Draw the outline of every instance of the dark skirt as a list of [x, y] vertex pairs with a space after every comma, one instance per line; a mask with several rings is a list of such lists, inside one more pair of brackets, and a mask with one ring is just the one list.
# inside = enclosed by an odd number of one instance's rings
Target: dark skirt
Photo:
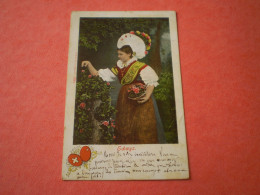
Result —
[[130, 100], [128, 97], [128, 88], [132, 85], [130, 84], [128, 85], [124, 85], [120, 90], [118, 98], [116, 107], [117, 111], [116, 116], [115, 140], [116, 144], [151, 144], [158, 143], [157, 129], [155, 112], [152, 97], [146, 103], [138, 104], [136, 100]]

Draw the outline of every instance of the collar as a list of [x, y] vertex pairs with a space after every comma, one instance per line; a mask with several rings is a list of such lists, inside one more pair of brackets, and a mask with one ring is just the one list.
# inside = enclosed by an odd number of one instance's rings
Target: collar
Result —
[[125, 65], [124, 65], [122, 61], [120, 60], [117, 61], [117, 66], [121, 69], [130, 65], [132, 62], [137, 61], [137, 59], [134, 55], [132, 58], [127, 61]]

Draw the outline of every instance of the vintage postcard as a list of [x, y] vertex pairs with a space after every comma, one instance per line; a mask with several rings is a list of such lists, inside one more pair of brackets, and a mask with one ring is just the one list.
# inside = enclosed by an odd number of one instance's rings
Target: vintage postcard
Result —
[[62, 180], [155, 180], [178, 179], [189, 179], [189, 172], [185, 128], [181, 77], [178, 44], [176, 13], [172, 11], [117, 11], [113, 12], [107, 11], [76, 11], [71, 14], [69, 53], [66, 96], [62, 174]]

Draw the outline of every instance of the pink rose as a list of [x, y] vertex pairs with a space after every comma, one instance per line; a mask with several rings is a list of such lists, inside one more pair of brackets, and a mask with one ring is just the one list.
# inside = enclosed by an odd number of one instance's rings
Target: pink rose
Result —
[[134, 88], [133, 90], [135, 94], [139, 93], [139, 89], [138, 88]]
[[88, 78], [92, 78], [92, 75], [88, 75]]
[[86, 105], [86, 104], [82, 102], [80, 105], [80, 108], [84, 109]]
[[142, 33], [142, 36], [145, 36], [145, 33]]
[[135, 34], [134, 31], [131, 31], [130, 34]]
[[145, 51], [145, 55], [149, 54], [148, 53], [148, 51]]
[[82, 70], [83, 74], [85, 71], [86, 70]]
[[109, 124], [109, 122], [108, 121], [104, 121], [102, 124], [106, 126], [110, 125]]
[[107, 86], [111, 85], [109, 84], [111, 83], [107, 82]]

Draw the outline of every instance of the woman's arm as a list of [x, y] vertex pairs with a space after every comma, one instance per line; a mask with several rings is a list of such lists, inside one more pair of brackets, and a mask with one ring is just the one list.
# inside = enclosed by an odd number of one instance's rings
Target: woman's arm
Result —
[[91, 75], [96, 76], [97, 76], [101, 77], [104, 81], [111, 82], [116, 80], [117, 78], [117, 76], [108, 68], [104, 69], [100, 69], [97, 71], [91, 63], [90, 61], [82, 61], [82, 62], [81, 66], [83, 67], [87, 67]]
[[138, 100], [137, 102], [140, 103], [146, 103], [144, 102], [148, 101], [152, 94], [155, 87], [159, 85], [158, 80], [159, 79], [156, 73], [150, 66], [146, 66], [145, 68], [141, 70], [140, 75], [143, 81], [147, 86], [146, 91], [146, 95]]
[[141, 104], [142, 103], [146, 103], [144, 102], [148, 101], [152, 94], [154, 89], [154, 85], [148, 85], [146, 89], [146, 95], [138, 100], [137, 102]]
[[91, 75], [96, 76], [100, 75], [98, 73], [98, 72], [93, 66], [90, 61], [82, 61], [82, 62], [81, 66], [84, 67], [84, 66], [87, 67]]

